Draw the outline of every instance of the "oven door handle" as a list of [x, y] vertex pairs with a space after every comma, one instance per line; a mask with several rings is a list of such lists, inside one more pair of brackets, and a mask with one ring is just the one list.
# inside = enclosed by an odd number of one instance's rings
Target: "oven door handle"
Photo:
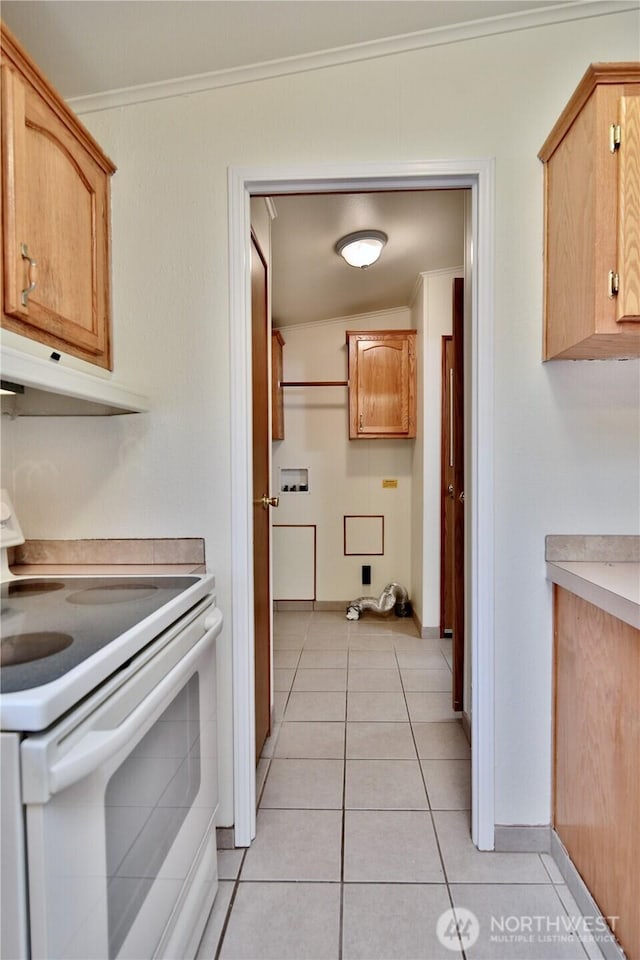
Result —
[[166, 676], [156, 685], [150, 693], [115, 729], [89, 731], [65, 757], [50, 766], [48, 774], [48, 797], [53, 796], [83, 779], [129, 744], [142, 725], [160, 708], [192, 670], [194, 664], [219, 633], [222, 623], [222, 613], [216, 608], [205, 620], [205, 633]]

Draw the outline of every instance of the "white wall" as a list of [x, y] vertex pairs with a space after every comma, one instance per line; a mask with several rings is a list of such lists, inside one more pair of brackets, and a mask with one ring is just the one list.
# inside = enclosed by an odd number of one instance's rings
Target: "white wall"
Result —
[[454, 277], [465, 275], [461, 266], [422, 273], [417, 284], [411, 306], [411, 322], [418, 330], [418, 433], [413, 454], [412, 529], [414, 533], [411, 550], [412, 562], [411, 594], [416, 612], [425, 632], [437, 629], [440, 623], [440, 534], [441, 512], [441, 413], [442, 391], [442, 337], [452, 332], [452, 286]]
[[[230, 484], [227, 173], [228, 164], [400, 161], [477, 156], [496, 158], [495, 439], [496, 820], [500, 823], [546, 823], [550, 815], [551, 602], [542, 555], [545, 533], [628, 533], [639, 531], [639, 363], [541, 363], [542, 263], [542, 171], [537, 151], [590, 61], [640, 59], [640, 13], [636, 10], [467, 41], [89, 115], [84, 120], [120, 167], [113, 183], [113, 262], [116, 365], [123, 381], [152, 397], [152, 414], [101, 421], [23, 421], [17, 424], [12, 479], [14, 502], [28, 537], [135, 536], [206, 536], [208, 562], [217, 575], [220, 607], [230, 613]], [[229, 733], [225, 751], [231, 751], [229, 703], [220, 718]], [[230, 688], [231, 666], [227, 657], [223, 669]]]
[[[346, 601], [364, 595], [378, 597], [387, 582], [394, 581], [409, 585], [411, 565], [412, 440], [348, 440], [348, 393], [346, 387], [284, 388], [285, 439], [273, 445], [273, 489], [278, 490], [279, 468], [307, 467], [310, 471], [310, 493], [288, 492], [280, 493], [280, 506], [272, 521], [278, 524], [317, 524], [316, 600], [321, 601]], [[408, 307], [369, 314], [285, 327], [281, 330], [285, 343], [283, 359], [285, 380], [347, 380], [346, 330], [407, 329], [412, 321]], [[384, 515], [384, 555], [344, 556], [344, 515]], [[372, 581], [370, 586], [362, 586], [361, 564], [371, 564]], [[398, 479], [398, 489], [382, 489], [382, 478]]]
[[440, 623], [440, 574], [441, 488], [441, 418], [442, 396], [442, 336], [452, 333], [452, 302], [454, 277], [464, 276], [464, 268], [458, 267], [423, 274], [423, 292], [422, 301], [423, 317], [422, 362], [424, 373], [423, 404], [424, 412], [422, 464], [423, 484], [423, 541], [422, 545], [423, 627], [438, 627]]

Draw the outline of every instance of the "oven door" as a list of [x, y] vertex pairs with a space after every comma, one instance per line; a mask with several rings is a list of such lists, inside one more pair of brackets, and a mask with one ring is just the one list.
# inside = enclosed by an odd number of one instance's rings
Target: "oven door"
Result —
[[31, 957], [44, 959], [193, 958], [217, 888], [215, 817], [217, 806], [217, 754], [215, 642], [223, 621], [219, 611], [206, 602], [159, 638], [71, 715], [43, 734], [26, 738], [22, 745], [23, 798], [26, 808]]

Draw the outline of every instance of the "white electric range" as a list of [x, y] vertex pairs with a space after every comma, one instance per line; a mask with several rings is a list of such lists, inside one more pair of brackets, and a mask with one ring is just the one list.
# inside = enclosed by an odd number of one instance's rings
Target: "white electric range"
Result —
[[[2, 957], [99, 960], [194, 957], [217, 889], [215, 818], [218, 798], [215, 645], [223, 620], [216, 606], [212, 575], [11, 577], [5, 565], [1, 589], [2, 621], [0, 704], [2, 763]], [[5, 542], [13, 540], [3, 508]]]

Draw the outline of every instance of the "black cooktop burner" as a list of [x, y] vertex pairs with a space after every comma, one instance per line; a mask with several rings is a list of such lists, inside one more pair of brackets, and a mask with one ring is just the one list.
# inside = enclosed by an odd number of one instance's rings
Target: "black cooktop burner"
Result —
[[89, 605], [111, 604], [144, 600], [152, 596], [158, 588], [155, 584], [136, 582], [126, 582], [121, 584], [115, 583], [101, 585], [89, 588], [70, 594], [66, 598], [67, 603]]
[[198, 576], [178, 576], [118, 577], [72, 577], [50, 579], [36, 578], [11, 581], [1, 585], [2, 625], [0, 689], [3, 694], [34, 688], [57, 679], [133, 628], [198, 581]]
[[[23, 580], [6, 584], [7, 589], [6, 596], [13, 598], [19, 596], [32, 596], [45, 593], [48, 593], [64, 589], [65, 585], [63, 582], [52, 580], [28, 580]], [[1, 597], [5, 597], [4, 586]]]
[[3, 636], [0, 646], [0, 665], [4, 667], [31, 662], [50, 656], [63, 650], [73, 643], [73, 638], [68, 634], [50, 631], [33, 632], [16, 636]]

